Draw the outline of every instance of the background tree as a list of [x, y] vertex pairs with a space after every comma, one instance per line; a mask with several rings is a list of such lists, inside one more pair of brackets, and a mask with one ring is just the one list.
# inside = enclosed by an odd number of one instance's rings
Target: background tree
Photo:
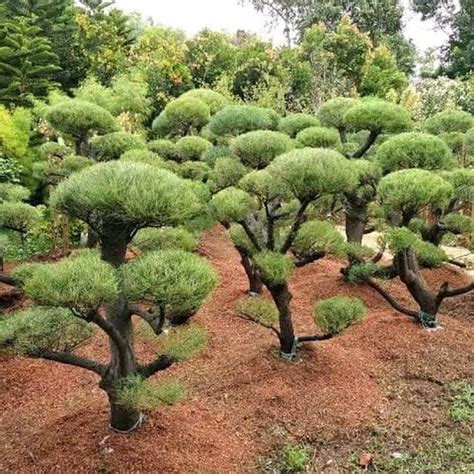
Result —
[[57, 56], [52, 50], [49, 40], [41, 36], [39, 27], [30, 24], [24, 19], [18, 19], [14, 21], [8, 21], [2, 24], [0, 30], [0, 68], [2, 72], [0, 80], [0, 102], [6, 105], [32, 105], [34, 98], [45, 97], [53, 85], [54, 73], [58, 71]]
[[[401, 280], [406, 286], [409, 292], [418, 305], [419, 310], [413, 310], [402, 305], [392, 295], [372, 278], [370, 268], [368, 272], [356, 266], [350, 271], [351, 279], [356, 280], [361, 278], [384, 297], [397, 311], [414, 318], [426, 327], [432, 328], [438, 325], [437, 316], [440, 306], [444, 299], [466, 293], [474, 289], [474, 283], [455, 289], [450, 289], [448, 283], [444, 283], [438, 290], [433, 291], [428, 284], [420, 271], [419, 260], [416, 255], [417, 237], [407, 227], [413, 218], [423, 210], [445, 209], [452, 198], [453, 189], [450, 183], [430, 171], [415, 169], [406, 169], [389, 174], [381, 180], [378, 189], [378, 198], [387, 223], [393, 227], [387, 231], [387, 238], [390, 248], [394, 255], [394, 265]], [[432, 254], [434, 249], [428, 249]]]

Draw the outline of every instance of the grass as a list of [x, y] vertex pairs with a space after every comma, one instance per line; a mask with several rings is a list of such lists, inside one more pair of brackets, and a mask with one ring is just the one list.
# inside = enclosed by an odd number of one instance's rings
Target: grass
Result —
[[460, 393], [454, 396], [451, 408], [451, 415], [452, 419], [456, 422], [474, 422], [474, 387], [466, 382], [458, 384]]

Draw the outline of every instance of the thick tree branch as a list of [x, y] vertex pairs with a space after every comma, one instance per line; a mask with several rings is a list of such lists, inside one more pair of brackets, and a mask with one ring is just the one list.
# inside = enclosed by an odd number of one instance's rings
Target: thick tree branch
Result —
[[14, 278], [6, 275], [2, 273], [0, 273], [0, 283], [3, 283], [12, 286], [16, 287], [20, 286], [20, 282]]
[[368, 279], [367, 284], [378, 292], [391, 306], [399, 312], [408, 316], [412, 317], [416, 319], [418, 318], [418, 314], [416, 311], [406, 308], [397, 302], [390, 294], [374, 281], [372, 279]]
[[240, 221], [239, 223], [243, 228], [249, 238], [257, 251], [261, 251], [261, 247], [255, 235], [250, 228], [246, 221]]
[[136, 305], [130, 305], [129, 307], [130, 313], [138, 316], [148, 323], [157, 336], [162, 335], [162, 331], [165, 321], [165, 313], [164, 308], [159, 308], [157, 312], [151, 312], [143, 310]]
[[77, 367], [91, 371], [101, 376], [105, 373], [107, 367], [104, 365], [94, 360], [83, 358], [67, 352], [58, 352], [46, 350], [39, 351], [28, 352], [29, 357], [39, 358]]
[[348, 157], [351, 158], [360, 158], [364, 156], [372, 146], [375, 142], [381, 131], [377, 130], [372, 130], [367, 138], [367, 140], [361, 145], [359, 149], [354, 152], [349, 154]]
[[470, 283], [470, 284], [465, 286], [452, 289], [449, 288], [449, 285], [446, 281], [441, 287], [437, 294], [436, 301], [439, 306], [445, 298], [458, 296], [469, 292], [474, 290], [474, 282]]
[[322, 252], [316, 252], [308, 256], [303, 257], [296, 255], [296, 260], [294, 261], [294, 265], [299, 268], [325, 257], [326, 253], [321, 251]]
[[296, 236], [298, 231], [303, 223], [306, 210], [310, 203], [312, 199], [304, 199], [300, 204], [300, 206], [295, 216], [294, 220], [287, 237], [284, 243], [281, 248], [281, 253], [286, 254], [290, 248]]
[[143, 377], [148, 378], [160, 371], [165, 370], [175, 363], [174, 359], [167, 355], [160, 355], [153, 361], [148, 364], [140, 365], [137, 369], [137, 373]]
[[267, 221], [267, 245], [269, 249], [273, 251], [275, 247], [274, 228], [274, 219], [272, 214], [269, 208], [268, 203], [265, 202], [264, 205]]
[[334, 337], [334, 335], [332, 334], [325, 334], [321, 335], [317, 335], [307, 336], [298, 337], [298, 342], [302, 343], [307, 342], [311, 342], [328, 340]]

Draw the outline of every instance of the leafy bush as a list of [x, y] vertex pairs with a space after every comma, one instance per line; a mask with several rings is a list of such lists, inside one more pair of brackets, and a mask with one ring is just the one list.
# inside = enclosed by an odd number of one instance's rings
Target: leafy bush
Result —
[[310, 461], [310, 448], [307, 446], [294, 446], [288, 445], [283, 448], [280, 456], [281, 462], [284, 472], [291, 473], [296, 473], [304, 471], [307, 467]]
[[244, 220], [252, 209], [256, 206], [251, 196], [246, 192], [240, 189], [233, 187], [229, 187], [219, 192], [213, 196], [211, 203], [215, 216], [219, 221], [234, 222], [238, 222]]
[[122, 379], [118, 395], [118, 404], [138, 411], [149, 410], [161, 405], [174, 405], [185, 397], [185, 388], [183, 383], [177, 379], [169, 379], [164, 381], [152, 380], [147, 380], [135, 375]]
[[326, 221], [308, 221], [303, 224], [299, 230], [295, 239], [291, 250], [300, 256], [310, 256], [319, 253], [343, 256], [345, 248], [345, 242], [343, 237], [331, 223]]
[[228, 187], [235, 186], [239, 181], [247, 172], [247, 170], [244, 165], [234, 158], [224, 157], [219, 157], [216, 161], [210, 177], [214, 191], [218, 191]]
[[69, 309], [61, 308], [34, 307], [18, 312], [12, 317], [3, 318], [0, 322], [0, 348], [8, 350], [8, 346], [14, 346], [17, 353], [28, 355], [46, 350], [53, 351], [70, 351], [92, 335], [93, 329], [91, 325], [73, 316]]
[[193, 89], [181, 95], [180, 98], [188, 98], [197, 99], [207, 104], [210, 109], [211, 115], [214, 115], [228, 105], [228, 99], [223, 95], [209, 89]]
[[105, 135], [96, 137], [91, 140], [91, 146], [94, 156], [101, 161], [116, 160], [127, 151], [137, 149], [145, 149], [146, 147], [145, 143], [141, 137], [135, 134], [120, 132], [115, 132]]
[[437, 137], [428, 134], [416, 132], [404, 133], [392, 137], [379, 146], [376, 153], [376, 157], [382, 168], [385, 173], [410, 168], [421, 168], [429, 170], [447, 169], [451, 167], [455, 164], [451, 151], [444, 141]]
[[261, 297], [251, 297], [239, 301], [237, 305], [237, 311], [256, 322], [265, 326], [273, 325], [274, 323], [278, 321], [278, 311], [275, 305], [271, 300]]
[[69, 147], [63, 144], [56, 142], [49, 141], [44, 143], [38, 147], [38, 151], [43, 158], [48, 159], [53, 157], [64, 158], [69, 155], [73, 154], [73, 150]]
[[331, 99], [322, 104], [318, 112], [319, 119], [324, 126], [331, 127], [341, 130], [346, 130], [347, 128], [346, 115], [349, 109], [357, 103], [356, 99], [341, 97]]
[[444, 133], [455, 132], [459, 132], [464, 133], [474, 126], [474, 118], [470, 113], [457, 110], [448, 110], [446, 111], [440, 112], [427, 119], [425, 123], [425, 129], [430, 133], [437, 135]]
[[209, 142], [203, 138], [195, 136], [191, 137], [184, 137], [178, 140], [175, 146], [175, 148], [177, 155], [181, 161], [197, 161], [201, 159], [205, 152], [209, 150], [213, 145]]
[[334, 129], [327, 128], [323, 127], [310, 127], [298, 133], [296, 140], [303, 145], [307, 147], [316, 148], [335, 148], [340, 144], [340, 140], [338, 132]]
[[427, 268], [437, 268], [443, 265], [447, 260], [448, 262], [448, 257], [445, 251], [431, 243], [419, 240], [414, 245], [416, 257], [420, 265]]
[[294, 147], [292, 140], [284, 134], [279, 132], [262, 130], [250, 132], [239, 136], [231, 142], [231, 150], [240, 160], [246, 166], [256, 169], [261, 169], [267, 166], [275, 157], [293, 149]]
[[443, 140], [453, 153], [458, 156], [462, 154], [464, 149], [464, 134], [460, 132], [446, 132], [438, 135], [439, 138]]
[[211, 171], [210, 167], [206, 163], [193, 161], [183, 162], [174, 172], [185, 179], [197, 181], [207, 182]]
[[45, 118], [55, 129], [65, 134], [73, 137], [77, 139], [81, 139], [94, 132], [100, 134], [107, 134], [118, 130], [118, 125], [115, 119], [108, 111], [97, 105], [77, 99], [70, 99], [59, 103], [49, 108], [46, 113]]
[[41, 215], [40, 211], [36, 208], [28, 204], [21, 202], [4, 202], [0, 204], [0, 228], [12, 230], [19, 232], [24, 233], [35, 223], [38, 221]]
[[268, 251], [263, 251], [258, 253], [254, 257], [255, 263], [260, 272], [262, 279], [272, 285], [280, 285], [288, 282], [294, 269], [294, 265], [290, 258], [279, 253]]
[[340, 296], [336, 296], [316, 303], [314, 312], [316, 324], [326, 333], [333, 335], [339, 334], [350, 325], [363, 319], [366, 313], [365, 307], [362, 301], [357, 298], [353, 298]]
[[0, 203], [4, 201], [19, 202], [27, 200], [30, 196], [30, 191], [26, 188], [20, 185], [9, 183], [0, 183]]
[[203, 350], [208, 343], [208, 335], [205, 329], [197, 325], [193, 324], [188, 326], [182, 327], [174, 330], [164, 338], [159, 341], [159, 347], [163, 353], [167, 354], [174, 359], [178, 361], [184, 361], [189, 359]]
[[400, 212], [406, 217], [408, 223], [421, 208], [442, 209], [446, 208], [453, 196], [453, 188], [450, 183], [445, 180], [441, 177], [429, 171], [417, 169], [408, 169], [394, 172], [384, 177], [380, 182], [378, 188], [378, 192], [379, 198], [386, 215], [390, 216]]
[[460, 214], [451, 213], [444, 216], [442, 220], [445, 225], [450, 232], [461, 234], [467, 233], [474, 232], [474, 217], [469, 216]]
[[195, 235], [183, 228], [166, 227], [157, 229], [153, 228], [148, 228], [140, 230], [134, 238], [133, 243], [136, 247], [143, 251], [172, 250], [181, 250], [189, 252], [194, 252], [198, 246], [198, 240]]
[[177, 160], [178, 156], [177, 157], [177, 152], [175, 144], [170, 140], [162, 139], [152, 141], [147, 144], [148, 148], [150, 151], [167, 160]]
[[209, 106], [201, 100], [190, 98], [179, 98], [169, 103], [164, 110], [153, 123], [152, 128], [159, 136], [173, 135], [176, 136], [183, 136], [198, 131], [208, 123], [211, 115]]
[[195, 311], [216, 287], [217, 283], [217, 274], [207, 261], [194, 254], [180, 250], [163, 250], [145, 253], [134, 261], [123, 267], [124, 293], [132, 301], [147, 301], [164, 308], [167, 314], [172, 314]]
[[146, 149], [135, 149], [125, 152], [120, 158], [120, 162], [145, 164], [161, 168], [165, 168], [167, 167], [164, 161], [157, 154], [150, 151]]
[[281, 119], [278, 128], [279, 131], [286, 134], [292, 138], [295, 138], [298, 133], [307, 128], [320, 126], [320, 122], [317, 117], [309, 114], [301, 113], [289, 115]]
[[294, 196], [301, 201], [312, 200], [325, 194], [348, 191], [357, 185], [357, 178], [351, 170], [350, 162], [336, 151], [325, 149], [308, 149], [290, 151], [276, 158], [269, 167], [269, 171], [282, 180]]
[[213, 117], [210, 123], [210, 131], [216, 135], [221, 136], [237, 136], [255, 130], [275, 130], [279, 122], [279, 117], [277, 113], [270, 109], [247, 105], [240, 105], [238, 106], [227, 106]]
[[42, 305], [72, 307], [85, 310], [89, 308], [94, 309], [117, 298], [118, 294], [118, 282], [113, 267], [102, 261], [97, 253], [89, 251], [84, 251], [79, 255], [54, 263], [41, 265], [27, 266], [25, 279], [25, 269], [20, 268], [14, 271], [14, 276], [17, 271], [24, 283], [24, 289], [25, 295]]
[[407, 110], [400, 106], [386, 101], [375, 99], [365, 99], [350, 107], [345, 116], [345, 121], [356, 130], [367, 130], [382, 133], [398, 133], [410, 129], [412, 125], [410, 115]]

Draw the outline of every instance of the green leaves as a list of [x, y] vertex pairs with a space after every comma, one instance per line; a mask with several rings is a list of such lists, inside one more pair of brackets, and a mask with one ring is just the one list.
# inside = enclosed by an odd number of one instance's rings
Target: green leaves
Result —
[[235, 138], [231, 143], [231, 150], [240, 160], [246, 166], [255, 169], [261, 169], [266, 167], [275, 157], [293, 149], [294, 147], [293, 141], [287, 136], [279, 132], [260, 130], [246, 133]]
[[211, 206], [217, 219], [222, 222], [238, 222], [243, 221], [256, 206], [252, 197], [246, 192], [240, 189], [234, 187], [230, 187], [221, 191], [214, 195], [211, 201]]
[[116, 132], [96, 137], [91, 140], [91, 144], [92, 150], [97, 160], [102, 161], [115, 160], [119, 159], [122, 154], [130, 150], [137, 149], [145, 149], [146, 147], [144, 140], [139, 135], [123, 132]]
[[93, 326], [73, 316], [69, 309], [59, 308], [34, 307], [17, 313], [0, 321], [0, 348], [4, 350], [12, 350], [16, 353], [26, 355], [39, 353], [43, 350], [70, 352], [82, 342], [93, 335]]
[[198, 244], [198, 240], [195, 235], [183, 228], [175, 228], [170, 227], [166, 228], [148, 228], [140, 230], [133, 241], [133, 245], [144, 251], [169, 250], [183, 250], [189, 252], [194, 252], [197, 248]]
[[86, 137], [94, 132], [101, 134], [105, 134], [117, 131], [119, 127], [114, 117], [106, 110], [95, 104], [77, 99], [67, 99], [49, 108], [46, 112], [45, 119], [58, 131], [76, 138]]
[[437, 137], [424, 133], [414, 132], [412, 133], [404, 133], [391, 137], [378, 148], [376, 155], [377, 160], [385, 173], [410, 168], [420, 168], [428, 170], [432, 170], [447, 169], [457, 164], [449, 148], [444, 141]]
[[336, 151], [324, 149], [304, 149], [289, 152], [276, 158], [268, 170], [282, 180], [294, 196], [301, 201], [312, 200], [325, 194], [333, 194], [347, 191], [356, 186], [357, 178], [351, 170], [350, 162]]
[[270, 326], [278, 321], [279, 314], [275, 305], [271, 300], [261, 297], [250, 297], [238, 302], [237, 307], [237, 311], [259, 324], [266, 326]]
[[320, 126], [320, 122], [317, 117], [309, 114], [301, 113], [289, 115], [281, 119], [278, 126], [278, 130], [286, 134], [291, 138], [295, 138], [298, 133], [307, 128]]
[[381, 180], [378, 189], [378, 195], [383, 208], [387, 216], [393, 215], [400, 212], [406, 218], [407, 222], [419, 211], [424, 208], [435, 209], [445, 209], [452, 198], [453, 194], [453, 188], [449, 183], [439, 176], [428, 171], [416, 169], [409, 169], [395, 172], [388, 175]]
[[201, 159], [205, 152], [212, 148], [212, 144], [210, 142], [203, 138], [195, 136], [191, 136], [187, 137], [184, 137], [177, 141], [175, 148], [177, 155], [181, 161], [197, 161]]
[[336, 148], [340, 143], [340, 139], [337, 130], [323, 127], [311, 127], [305, 129], [297, 134], [296, 140], [304, 146], [314, 148]]
[[[25, 203], [19, 202], [4, 202], [0, 204], [0, 228], [12, 230], [23, 233], [25, 232], [40, 219], [41, 215], [40, 211], [37, 208]], [[10, 188], [10, 193], [13, 191]], [[9, 197], [12, 197], [11, 193]]]
[[393, 133], [402, 132], [411, 128], [412, 125], [410, 115], [407, 110], [400, 106], [383, 100], [369, 98], [359, 102], [349, 109], [345, 116], [345, 121], [356, 130], [367, 130], [382, 133]]
[[316, 324], [327, 334], [336, 335], [340, 333], [349, 326], [363, 319], [366, 313], [365, 307], [362, 301], [357, 298], [353, 298], [337, 296], [335, 297], [320, 301], [315, 305], [314, 314]]
[[449, 110], [440, 112], [427, 119], [425, 123], [425, 129], [430, 133], [437, 135], [449, 132], [460, 132], [465, 133], [474, 126], [474, 117], [468, 112], [456, 110]]
[[102, 305], [117, 298], [119, 292], [117, 276], [113, 267], [103, 262], [97, 253], [90, 251], [84, 251], [74, 256], [56, 263], [28, 265], [24, 268], [20, 267], [12, 273], [18, 276], [23, 283], [25, 295], [29, 298], [44, 306], [55, 306], [72, 307], [80, 311], [85, 311], [98, 308]]
[[254, 255], [254, 261], [260, 272], [263, 281], [267, 282], [272, 285], [280, 285], [288, 282], [294, 269], [294, 265], [290, 258], [277, 252], [263, 251]]
[[164, 336], [162, 336], [159, 345], [159, 351], [177, 361], [185, 361], [196, 355], [204, 349], [208, 342], [208, 335], [206, 331], [198, 325], [193, 324], [186, 326], [180, 327], [174, 330], [170, 333]]
[[278, 127], [279, 118], [278, 114], [274, 111], [270, 109], [247, 105], [238, 105], [236, 106], [227, 106], [215, 115], [210, 122], [210, 131], [219, 136], [237, 136], [255, 130], [274, 130]]
[[88, 223], [99, 231], [103, 223], [122, 224], [132, 227], [159, 226], [166, 226], [178, 224], [194, 216], [203, 210], [203, 202], [195, 191], [192, 183], [184, 180], [169, 172], [141, 163], [128, 163], [119, 161], [98, 164], [72, 176], [58, 186], [51, 199], [52, 206], [81, 219]]
[[319, 253], [329, 254], [343, 256], [345, 248], [345, 242], [343, 237], [331, 223], [326, 221], [308, 221], [301, 226], [293, 243], [291, 250], [300, 256], [310, 256]]
[[166, 250], [147, 253], [123, 267], [122, 273], [124, 282], [124, 292], [129, 300], [150, 302], [165, 309], [166, 314], [191, 313], [197, 310], [216, 287], [218, 279], [216, 273], [210, 264], [205, 260], [196, 255], [180, 250]]

